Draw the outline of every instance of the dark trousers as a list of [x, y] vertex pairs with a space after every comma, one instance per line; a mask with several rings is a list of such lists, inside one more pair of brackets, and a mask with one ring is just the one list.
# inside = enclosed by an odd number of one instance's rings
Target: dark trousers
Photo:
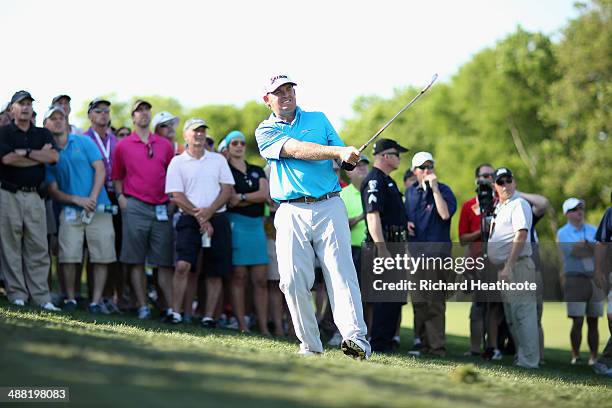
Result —
[[395, 335], [397, 324], [400, 318], [403, 303], [399, 302], [388, 302], [386, 303], [375, 303], [373, 307], [373, 320], [371, 333], [372, 337], [370, 343], [373, 351], [380, 352], [387, 352], [393, 350], [393, 338]]

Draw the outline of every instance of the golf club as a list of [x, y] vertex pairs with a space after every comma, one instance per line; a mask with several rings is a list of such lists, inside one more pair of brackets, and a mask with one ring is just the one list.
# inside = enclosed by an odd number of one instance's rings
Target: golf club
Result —
[[[406, 105], [385, 124], [366, 142], [358, 149], [360, 153], [382, 134], [382, 133], [396, 118], [413, 104], [429, 89], [438, 78], [438, 74], [434, 74], [429, 84], [425, 87]], [[349, 171], [353, 170], [357, 165], [343, 161], [341, 164], [341, 168], [345, 170]]]

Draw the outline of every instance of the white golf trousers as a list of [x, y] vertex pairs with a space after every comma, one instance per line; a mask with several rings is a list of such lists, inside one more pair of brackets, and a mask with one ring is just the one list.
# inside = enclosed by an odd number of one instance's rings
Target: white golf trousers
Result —
[[367, 330], [364, 320], [357, 277], [351, 254], [351, 240], [346, 209], [344, 204], [338, 196], [323, 201], [312, 203], [282, 203], [275, 214], [276, 246], [280, 279], [280, 288], [285, 296], [297, 336], [301, 343], [301, 349], [316, 352], [323, 352], [311, 292], [315, 279], [314, 267], [315, 253], [321, 264], [335, 323], [343, 339], [351, 339], [364, 349], [369, 357], [371, 350], [366, 337]]

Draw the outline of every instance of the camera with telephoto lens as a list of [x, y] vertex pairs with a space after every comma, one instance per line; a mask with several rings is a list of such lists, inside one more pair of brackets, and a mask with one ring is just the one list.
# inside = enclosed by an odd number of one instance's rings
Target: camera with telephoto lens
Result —
[[481, 179], [477, 181], [477, 186], [476, 191], [481, 214], [485, 217], [493, 216], [494, 212], [494, 192], [493, 187], [489, 180]]

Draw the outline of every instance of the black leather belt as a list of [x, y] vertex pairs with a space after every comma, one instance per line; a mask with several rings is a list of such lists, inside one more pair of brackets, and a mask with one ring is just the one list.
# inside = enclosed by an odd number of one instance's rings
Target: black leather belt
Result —
[[339, 196], [340, 192], [332, 192], [334, 193], [329, 193], [317, 198], [316, 197], [304, 196], [292, 199], [279, 201], [282, 203], [311, 203], [323, 201], [331, 198]]
[[38, 193], [40, 188], [36, 187], [24, 186], [19, 186], [4, 182], [3, 182], [1, 183], [0, 184], [0, 188], [1, 188], [12, 193], [16, 193], [17, 191], [28, 192], [34, 192]]

